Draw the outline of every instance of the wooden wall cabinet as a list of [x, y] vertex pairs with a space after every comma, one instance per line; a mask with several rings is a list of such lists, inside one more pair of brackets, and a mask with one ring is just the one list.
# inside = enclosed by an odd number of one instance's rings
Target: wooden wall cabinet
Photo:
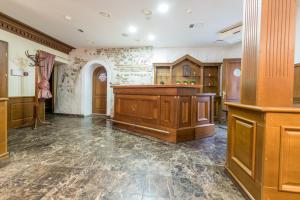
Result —
[[[184, 85], [184, 81], [188, 81], [187, 85], [191, 85], [191, 82], [196, 82], [193, 84], [199, 86], [199, 93], [216, 93], [215, 99], [214, 106], [215, 104], [214, 111], [214, 118], [216, 121], [219, 120], [221, 109], [221, 100], [220, 96], [221, 80], [221, 67], [222, 63], [204, 63], [188, 55], [186, 55], [172, 63], [154, 63], [154, 79], [155, 84], [160, 85], [176, 85], [178, 80], [181, 83], [178, 85]], [[184, 73], [186, 65], [190, 67], [190, 73]]]
[[6, 157], [8, 155], [7, 144], [7, 99], [5, 98], [0, 98], [0, 114], [1, 112], [0, 119], [0, 158]]

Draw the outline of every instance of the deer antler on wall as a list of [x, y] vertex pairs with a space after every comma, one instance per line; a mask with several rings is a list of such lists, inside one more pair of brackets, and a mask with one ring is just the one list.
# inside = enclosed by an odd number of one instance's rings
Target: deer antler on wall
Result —
[[33, 55], [29, 54], [29, 51], [28, 50], [26, 51], [25, 52], [26, 57], [30, 59], [30, 60], [33, 62], [28, 65], [31, 67], [41, 67], [40, 64], [40, 62], [44, 60], [46, 58], [41, 58], [38, 53], [37, 51], [35, 55]]

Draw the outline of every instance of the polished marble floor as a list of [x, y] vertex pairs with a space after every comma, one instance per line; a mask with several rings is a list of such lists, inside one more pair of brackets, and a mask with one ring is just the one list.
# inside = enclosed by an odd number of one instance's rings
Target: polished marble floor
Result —
[[27, 129], [10, 130], [9, 135], [9, 142], [10, 160], [0, 161], [0, 199], [21, 200], [41, 199], [46, 200], [77, 200], [164, 200], [200, 200], [204, 199], [215, 200], [237, 200], [244, 199], [241, 194], [225, 173], [224, 168], [226, 145], [226, 133], [224, 129], [217, 128], [217, 133], [215, 137], [207, 139], [180, 144], [172, 144], [161, 142], [156, 139], [131, 135], [124, 131], [112, 128], [109, 121], [100, 117], [79, 118], [60, 116], [49, 116], [54, 125], [41, 127], [36, 130]]

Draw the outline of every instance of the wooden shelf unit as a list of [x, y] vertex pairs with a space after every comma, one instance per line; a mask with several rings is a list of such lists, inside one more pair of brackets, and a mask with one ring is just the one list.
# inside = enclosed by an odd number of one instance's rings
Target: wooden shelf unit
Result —
[[[180, 58], [172, 63], [154, 63], [154, 83], [160, 86], [162, 81], [166, 85], [175, 85], [177, 80], [184, 84], [183, 81], [195, 81], [195, 85], [200, 86], [199, 93], [216, 93], [215, 104], [215, 120], [219, 120], [221, 100], [220, 96], [221, 96], [220, 92], [221, 84], [221, 67], [222, 63], [205, 63], [198, 60], [191, 56], [187, 55]], [[185, 76], [184, 69], [187, 65], [191, 73], [187, 76]]]

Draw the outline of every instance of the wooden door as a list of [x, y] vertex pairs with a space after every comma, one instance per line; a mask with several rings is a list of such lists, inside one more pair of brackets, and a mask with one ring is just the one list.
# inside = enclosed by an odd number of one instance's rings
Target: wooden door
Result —
[[1, 98], [5, 97], [4, 98], [8, 97], [8, 43], [3, 41], [0, 41], [0, 98], [3, 97]]
[[95, 70], [93, 74], [93, 113], [98, 114], [106, 114], [107, 96], [107, 73], [104, 67], [100, 67], [96, 69]]
[[241, 66], [241, 59], [224, 59], [223, 66], [223, 77], [222, 92], [222, 108], [227, 111], [227, 107], [224, 104], [224, 102], [240, 102], [240, 86]]

